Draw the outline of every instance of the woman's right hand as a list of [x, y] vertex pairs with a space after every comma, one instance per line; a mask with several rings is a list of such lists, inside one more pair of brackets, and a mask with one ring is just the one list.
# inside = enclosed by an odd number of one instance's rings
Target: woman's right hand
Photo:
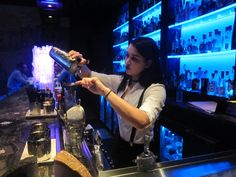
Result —
[[88, 59], [87, 61], [84, 57], [83, 59], [83, 55], [79, 52], [74, 50], [72, 50], [68, 52], [68, 57], [73, 58], [77, 58], [81, 59], [80, 63], [78, 64], [81, 66], [88, 63]]
[[91, 73], [91, 71], [87, 66], [86, 64], [88, 64], [89, 60], [86, 60], [80, 52], [73, 50], [72, 50], [68, 52], [68, 56], [72, 58], [80, 58], [81, 60], [78, 65], [80, 66], [79, 70], [77, 71], [75, 75], [79, 76], [81, 78], [86, 77], [90, 77]]

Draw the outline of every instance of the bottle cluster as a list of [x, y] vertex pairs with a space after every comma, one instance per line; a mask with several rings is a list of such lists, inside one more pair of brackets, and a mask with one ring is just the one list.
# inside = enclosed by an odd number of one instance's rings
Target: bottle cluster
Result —
[[121, 30], [117, 30], [113, 33], [114, 43], [114, 44], [118, 44], [123, 42], [128, 41], [129, 34], [128, 29], [127, 27], [127, 31], [122, 31], [121, 33]]
[[159, 1], [157, 0], [139, 0], [136, 8], [136, 15], [137, 15], [148, 9], [154, 5]]
[[208, 70], [204, 70], [200, 67], [195, 71], [184, 69], [184, 71], [179, 77], [179, 81], [178, 88], [182, 89], [183, 90], [196, 92], [203, 93], [209, 95], [219, 96], [223, 97], [230, 98], [233, 96], [234, 88], [233, 88], [235, 80], [234, 76], [235, 74], [235, 66], [233, 66], [231, 71], [220, 71], [216, 70], [212, 73], [208, 73]]
[[43, 113], [46, 114], [51, 114], [49, 113], [54, 112], [55, 104], [55, 99], [54, 99], [52, 91], [47, 87], [44, 89], [40, 89], [39, 84], [36, 83], [35, 86], [31, 85], [26, 88], [27, 93], [30, 105], [30, 106], [37, 105], [37, 110], [38, 108], [37, 114], [41, 114], [40, 110], [43, 109]]
[[215, 10], [219, 9], [228, 5], [234, 3], [234, 0], [197, 0], [187, 1], [177, 0], [177, 2], [175, 4], [175, 22], [180, 22], [184, 21], [200, 16], [211, 12]]
[[171, 48], [172, 48], [172, 54], [184, 55], [193, 54], [203, 53], [216, 52], [231, 50], [232, 36], [233, 31], [232, 29], [232, 25], [228, 25], [223, 28], [223, 30], [217, 29], [212, 30], [202, 34], [199, 36], [191, 35], [191, 34], [186, 38], [185, 39], [181, 38], [181, 34], [180, 30], [175, 30]]
[[134, 20], [133, 24], [134, 30], [134, 37], [150, 33], [156, 30], [160, 29], [161, 25], [161, 15], [159, 14], [154, 14], [148, 17], [149, 18], [142, 20], [144, 19], [139, 19], [139, 18]]
[[130, 4], [126, 3], [121, 10], [120, 17], [119, 15], [116, 23], [116, 27], [117, 27], [123, 24], [128, 21], [129, 17], [129, 5]]

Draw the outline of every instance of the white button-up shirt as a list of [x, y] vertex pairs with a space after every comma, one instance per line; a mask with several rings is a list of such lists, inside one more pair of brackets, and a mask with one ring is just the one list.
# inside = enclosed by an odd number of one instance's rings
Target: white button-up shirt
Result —
[[[137, 130], [134, 139], [133, 143], [138, 144], [142, 144], [144, 143], [143, 139], [144, 135], [148, 131], [150, 131], [150, 135], [152, 139], [153, 137], [153, 130], [154, 124], [160, 113], [165, 104], [166, 97], [166, 93], [165, 88], [163, 84], [151, 84], [146, 90], [143, 96], [142, 105], [138, 108], [146, 112], [151, 123], [146, 129], [142, 130]], [[123, 78], [122, 76], [118, 75], [111, 75], [100, 73], [99, 73], [92, 71], [91, 74], [92, 77], [98, 77], [106, 86], [110, 88], [115, 92], [117, 92], [117, 90]], [[132, 88], [125, 96], [126, 97], [122, 98], [132, 105], [136, 106], [137, 107], [139, 100], [140, 97], [144, 89], [141, 85], [137, 82]], [[127, 121], [118, 115], [119, 132], [122, 139], [128, 142], [129, 142], [131, 134], [132, 129], [132, 125]], [[122, 91], [117, 94], [120, 96], [122, 95], [124, 91]]]

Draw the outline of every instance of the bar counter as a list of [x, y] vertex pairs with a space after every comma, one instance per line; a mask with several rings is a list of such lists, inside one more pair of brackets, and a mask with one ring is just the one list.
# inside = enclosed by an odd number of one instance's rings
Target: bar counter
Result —
[[[164, 125], [171, 125], [170, 122], [174, 120], [196, 130], [208, 135], [216, 135], [212, 138], [218, 139], [220, 144], [209, 154], [204, 155], [195, 153], [185, 155], [182, 160], [168, 161], [159, 162], [154, 164], [154, 168], [155, 169], [143, 172], [136, 167], [129, 167], [120, 169], [106, 170], [99, 170], [97, 174], [93, 173], [93, 176], [105, 177], [110, 176], [133, 176], [178, 177], [195, 177], [202, 176], [209, 177], [213, 176], [216, 177], [228, 174], [235, 177], [236, 173], [235, 167], [236, 165], [236, 150], [231, 150], [234, 146], [230, 146], [229, 138], [225, 138], [226, 140], [220, 139], [232, 130], [227, 130], [227, 129], [236, 127], [236, 122], [232, 116], [216, 115], [198, 109], [185, 103], [177, 103], [168, 101], [167, 105], [160, 118], [160, 123]], [[23, 177], [54, 176], [53, 161], [42, 164], [37, 163], [37, 158], [31, 156], [22, 160], [21, 160], [23, 151], [28, 138], [29, 132], [33, 122], [38, 121], [38, 119], [26, 119], [26, 113], [29, 108], [28, 103], [28, 99], [24, 88], [20, 91], [9, 96], [0, 102], [0, 124], [1, 128], [0, 155], [0, 177], [16, 176], [18, 177], [25, 176]], [[62, 126], [60, 118], [42, 118], [40, 121], [46, 121], [49, 125], [51, 132], [51, 138], [55, 139], [59, 142], [56, 145], [56, 153], [63, 149], [64, 149], [61, 131]], [[225, 131], [223, 134], [217, 130], [215, 126], [220, 126]], [[235, 137], [236, 135], [230, 135], [230, 138]], [[177, 111], [180, 116], [176, 117]], [[221, 145], [221, 143], [226, 143], [226, 145]]]
[[10, 95], [6, 98], [0, 102], [0, 150], [0, 176], [6, 177], [10, 175], [10, 176], [14, 177], [15, 176], [19, 177], [24, 176], [31, 177], [35, 177], [39, 175], [34, 172], [42, 173], [42, 171], [47, 171], [49, 174], [52, 169], [53, 162], [51, 162], [46, 165], [38, 164], [37, 166], [37, 158], [33, 156], [28, 156], [22, 159], [23, 155], [31, 128], [32, 127], [32, 123], [42, 121], [47, 123], [50, 129], [51, 134], [51, 138], [57, 140], [55, 147], [56, 152], [59, 152], [62, 148], [60, 133], [60, 122], [55, 118], [33, 119], [26, 119], [26, 114], [29, 108], [29, 103], [25, 88], [22, 89]]

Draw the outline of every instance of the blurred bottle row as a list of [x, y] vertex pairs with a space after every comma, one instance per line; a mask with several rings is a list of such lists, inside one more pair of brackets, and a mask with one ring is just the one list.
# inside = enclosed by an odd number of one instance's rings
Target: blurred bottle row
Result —
[[137, 15], [148, 9], [157, 3], [158, 3], [158, 0], [142, 0], [138, 1], [138, 3], [136, 9], [136, 15]]
[[146, 34], [150, 33], [156, 30], [160, 29], [161, 25], [160, 27], [161, 22], [161, 18], [160, 14], [154, 14], [154, 16], [151, 16], [146, 19], [145, 20], [141, 19], [134, 20], [133, 24], [134, 30], [134, 37], [135, 37]]
[[226, 6], [230, 4], [234, 3], [234, 0], [186, 0], [188, 1], [182, 0], [174, 0], [176, 1], [175, 6], [175, 22], [180, 22], [188, 20], [208, 13]]
[[234, 88], [233, 87], [235, 80], [234, 76], [235, 74], [235, 66], [233, 66], [231, 71], [220, 71], [216, 70], [212, 73], [208, 73], [208, 70], [204, 70], [200, 67], [198, 67], [198, 70], [194, 71], [189, 70], [185, 69], [183, 73], [182, 72], [179, 77], [178, 79], [175, 75], [171, 76], [176, 78], [171, 79], [175, 81], [176, 81], [177, 88], [188, 91], [200, 92], [204, 94], [211, 95], [219, 96], [229, 98], [233, 96], [233, 92]]
[[171, 47], [172, 49], [171, 53], [175, 55], [175, 54], [180, 55], [195, 54], [202, 53], [215, 52], [231, 50], [232, 38], [233, 33], [232, 26], [233, 25], [229, 25], [223, 28], [225, 29], [222, 31], [218, 29], [214, 29], [213, 31], [205, 31], [205, 33], [201, 35], [198, 35], [198, 37], [193, 34], [189, 34], [188, 38], [185, 39], [181, 38], [180, 30], [175, 30], [174, 32], [174, 36]]

